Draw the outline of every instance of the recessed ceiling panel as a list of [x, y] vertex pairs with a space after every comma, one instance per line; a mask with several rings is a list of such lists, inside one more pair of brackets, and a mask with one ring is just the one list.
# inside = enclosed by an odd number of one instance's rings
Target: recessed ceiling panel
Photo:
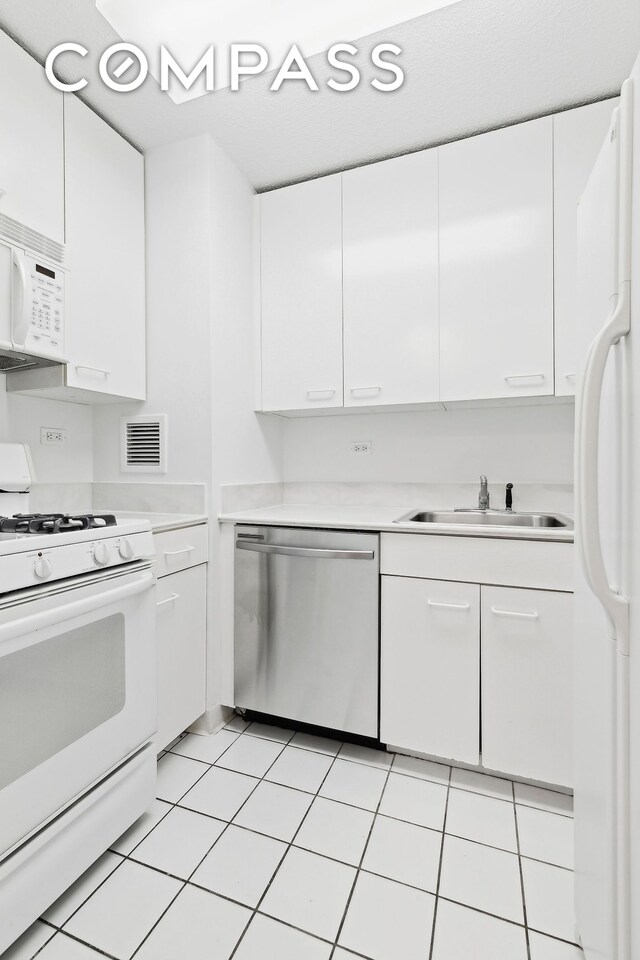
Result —
[[[210, 45], [215, 47], [216, 89], [229, 86], [229, 50], [232, 44], [252, 43], [261, 45], [269, 54], [269, 68], [278, 69], [292, 44], [296, 44], [306, 58], [325, 51], [335, 43], [353, 41], [461, 1], [459, 0], [325, 0], [316, 4], [294, 0], [226, 0], [96, 0], [96, 7], [123, 40], [139, 45], [147, 53], [151, 74], [159, 80], [159, 53], [161, 45], [166, 46], [187, 75]], [[178, 83], [171, 84], [169, 94], [178, 103], [201, 96], [207, 92], [203, 74], [188, 91]]]

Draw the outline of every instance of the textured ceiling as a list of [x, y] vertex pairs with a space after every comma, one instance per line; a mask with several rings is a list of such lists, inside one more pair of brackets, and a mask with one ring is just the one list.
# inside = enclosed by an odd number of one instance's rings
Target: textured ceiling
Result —
[[[321, 90], [313, 94], [302, 84], [285, 85], [278, 93], [269, 92], [269, 78], [261, 77], [244, 82], [239, 93], [224, 90], [178, 106], [150, 80], [136, 92], [125, 94], [112, 93], [97, 80], [97, 59], [109, 44], [119, 39], [90, 0], [0, 0], [0, 25], [41, 61], [56, 43], [74, 40], [91, 50], [83, 65], [91, 82], [81, 97], [141, 149], [208, 131], [259, 190], [409, 151], [617, 93], [640, 49], [640, 3], [636, 0], [467, 0], [387, 30], [358, 43], [364, 60], [377, 41], [392, 41], [404, 48], [401, 62], [407, 75], [404, 86], [394, 93], [380, 93], [365, 83], [350, 93], [338, 94], [323, 83], [331, 74], [322, 55], [309, 60]], [[203, 46], [215, 39], [204, 37]]]

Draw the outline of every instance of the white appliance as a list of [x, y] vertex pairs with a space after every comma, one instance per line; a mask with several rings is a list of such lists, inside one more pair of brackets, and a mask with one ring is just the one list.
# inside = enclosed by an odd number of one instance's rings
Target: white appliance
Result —
[[67, 281], [66, 271], [51, 258], [19, 245], [0, 239], [0, 373], [44, 366], [65, 362], [65, 289]]
[[621, 100], [578, 209], [579, 333], [584, 361], [579, 384], [576, 415], [576, 542], [577, 549], [575, 659], [575, 869], [577, 929], [588, 960], [638, 960], [640, 950], [640, 59], [622, 90]]
[[[112, 515], [68, 517], [67, 515], [0, 517], [0, 822], [0, 954], [149, 807], [155, 794], [156, 752], [152, 739], [156, 731], [155, 598], [152, 535], [147, 521], [118, 523]], [[0, 445], [0, 474], [6, 486], [3, 451]]]

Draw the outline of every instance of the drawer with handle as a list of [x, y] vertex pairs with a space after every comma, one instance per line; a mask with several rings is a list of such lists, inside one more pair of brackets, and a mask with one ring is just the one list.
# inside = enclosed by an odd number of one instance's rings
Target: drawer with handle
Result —
[[208, 558], [208, 524], [201, 524], [180, 529], [165, 531], [154, 534], [154, 543], [156, 551], [156, 576], [160, 578], [190, 567], [207, 562]]

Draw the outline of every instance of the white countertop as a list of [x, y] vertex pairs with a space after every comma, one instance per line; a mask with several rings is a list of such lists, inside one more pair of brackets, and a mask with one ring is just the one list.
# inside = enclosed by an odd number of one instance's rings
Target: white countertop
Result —
[[[370, 506], [277, 504], [272, 506], [240, 512], [223, 514], [218, 517], [220, 522], [244, 524], [291, 526], [298, 527], [369, 530], [402, 533], [416, 533], [424, 535], [472, 536], [476, 537], [573, 542], [574, 529], [558, 528], [517, 528], [505, 526], [480, 526], [463, 524], [438, 524], [394, 523], [398, 518], [410, 512], [411, 508], [406, 506]], [[450, 510], [451, 507], [416, 505], [415, 509]]]
[[183, 528], [207, 523], [209, 518], [205, 515], [179, 514], [169, 513], [157, 513], [138, 511], [126, 511], [118, 510], [112, 511], [101, 509], [100, 513], [113, 513], [118, 521], [127, 521], [144, 520], [149, 522], [154, 533]]

